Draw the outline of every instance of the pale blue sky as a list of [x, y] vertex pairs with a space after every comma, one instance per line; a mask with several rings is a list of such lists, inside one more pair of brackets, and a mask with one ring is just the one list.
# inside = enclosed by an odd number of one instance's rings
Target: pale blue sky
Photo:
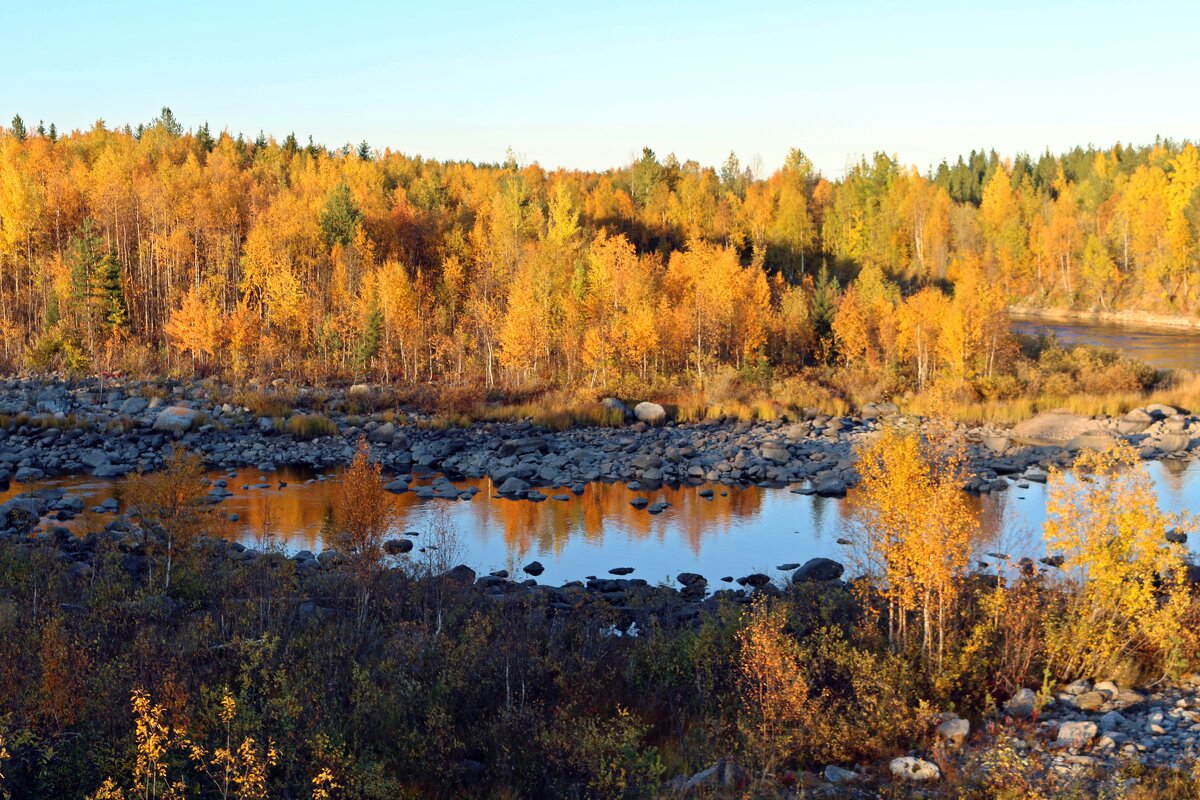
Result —
[[1114, 2], [783, 2], [449, 2], [414, 4], [346, 0], [337, 3], [273, 2], [19, 2], [1, 0], [0, 120], [19, 112], [31, 126], [40, 118], [66, 129], [86, 127], [101, 116], [111, 125], [148, 121], [169, 104], [187, 128], [207, 120], [214, 129], [314, 138], [330, 146], [359, 141], [438, 158], [500, 160], [510, 145], [521, 159], [552, 167], [602, 168], [626, 163], [645, 145], [715, 165], [731, 150], [770, 171], [797, 145], [828, 175], [839, 176], [848, 159], [882, 149], [922, 168], [978, 147], [994, 147], [1007, 155], [1088, 143], [1147, 142], [1157, 135], [1194, 139], [1200, 130], [1199, 4]]

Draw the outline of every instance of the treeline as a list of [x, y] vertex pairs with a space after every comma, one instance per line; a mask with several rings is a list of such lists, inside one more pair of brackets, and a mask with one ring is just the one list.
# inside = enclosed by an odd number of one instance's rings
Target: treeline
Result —
[[485, 380], [490, 385], [536, 383], [602, 387], [702, 384], [717, 371], [769, 365], [789, 372], [817, 363], [889, 365], [916, 389], [935, 379], [989, 376], [1007, 365], [1003, 308], [1011, 303], [1189, 312], [1194, 305], [1200, 159], [1194, 146], [1170, 141], [1008, 161], [979, 153], [925, 176], [880, 153], [831, 182], [796, 149], [770, 177], [758, 178], [732, 155], [719, 170], [645, 150], [631, 165], [603, 172], [547, 171], [537, 165], [443, 163], [362, 146], [332, 151], [314, 144], [183, 130], [168, 108], [149, 125], [112, 131], [102, 123], [61, 137], [54, 128], [30, 130], [18, 117], [0, 135], [0, 329], [9, 366], [137, 371], [166, 368], [224, 372], [234, 377], [286, 373], [309, 379], [363, 376], [395, 381]]

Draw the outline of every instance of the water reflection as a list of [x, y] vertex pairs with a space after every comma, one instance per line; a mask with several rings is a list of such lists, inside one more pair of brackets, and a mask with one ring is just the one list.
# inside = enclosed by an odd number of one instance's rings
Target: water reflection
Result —
[[[686, 571], [704, 573], [713, 583], [723, 576], [740, 576], [756, 570], [776, 575], [775, 566], [819, 556], [844, 556], [837, 541], [856, 500], [853, 492], [844, 500], [831, 500], [780, 489], [689, 486], [634, 493], [622, 484], [591, 484], [579, 497], [562, 488], [545, 491], [566, 497], [537, 503], [499, 498], [488, 478], [458, 483], [480, 489], [473, 501], [424, 500], [411, 493], [388, 497], [397, 512], [397, 530], [417, 532], [418, 548], [436, 504], [445, 504], [457, 530], [464, 560], [477, 569], [516, 568], [536, 558], [547, 567], [543, 580], [555, 582], [602, 574], [614, 566], [634, 566], [636, 576], [655, 581]], [[216, 507], [222, 518], [238, 517], [220, 533], [251, 545], [270, 532], [288, 551], [321, 550], [321, 529], [330, 510], [336, 475], [322, 481], [289, 469], [266, 476], [249, 469], [228, 480], [233, 495]], [[1001, 551], [1014, 555], [1041, 556], [1040, 534], [1045, 515], [1045, 485], [1034, 483], [1022, 487], [1015, 482], [1006, 492], [970, 499], [980, 521], [979, 551]], [[1195, 508], [1200, 497], [1200, 472], [1183, 461], [1147, 464], [1166, 512]], [[43, 482], [37, 486], [61, 485], [91, 506], [119, 492], [119, 484], [86, 478]], [[670, 502], [670, 508], [656, 516], [629, 504], [637, 497]], [[14, 486], [0, 495], [0, 501], [30, 487]], [[703, 487], [713, 489], [711, 500], [700, 493]], [[270, 488], [241, 488], [266, 483]]]

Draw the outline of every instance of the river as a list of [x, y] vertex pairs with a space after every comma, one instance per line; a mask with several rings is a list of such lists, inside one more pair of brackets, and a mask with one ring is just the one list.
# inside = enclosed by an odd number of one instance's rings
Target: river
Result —
[[[843, 559], [848, 554], [836, 541], [844, 535], [855, 492], [843, 500], [826, 499], [785, 488], [689, 486], [634, 492], [622, 484], [589, 484], [579, 497], [562, 488], [544, 493], [564, 497], [536, 503], [501, 498], [488, 478], [458, 482], [459, 488], [476, 487], [480, 492], [470, 501], [423, 500], [412, 493], [388, 496], [396, 514], [396, 533], [414, 533], [418, 559], [435, 508], [445, 508], [458, 542], [459, 560], [478, 570], [517, 569], [535, 559], [546, 567], [542, 580], [556, 582], [603, 574], [612, 567], [634, 567], [636, 576], [654, 582], [688, 571], [705, 575], [713, 583], [755, 572], [776, 575], [778, 566], [821, 556]], [[212, 474], [210, 479], [226, 478], [231, 495], [216, 507], [222, 534], [252, 547], [268, 540], [291, 552], [322, 549], [322, 528], [329, 515], [337, 474], [319, 476], [285, 468], [268, 476], [246, 468], [236, 476]], [[1052, 333], [1066, 344], [1087, 343], [1113, 347], [1160, 368], [1200, 370], [1200, 335], [1181, 330], [1146, 330], [1108, 324], [1014, 319], [1013, 330], [1023, 333]], [[1043, 556], [1040, 536], [1045, 516], [1045, 486], [1035, 483], [1023, 487], [1014, 481], [1008, 491], [971, 499], [979, 524], [979, 552], [1002, 551], [1018, 555]], [[1164, 511], [1185, 511], [1200, 507], [1200, 467], [1171, 460], [1147, 464]], [[112, 495], [120, 499], [119, 482], [77, 477], [11, 487], [0, 495], [0, 501], [33, 487], [60, 486], [83, 499], [89, 507]], [[630, 504], [637, 496], [671, 505], [658, 516]], [[430, 482], [431, 476], [415, 481], [414, 486]], [[701, 495], [704, 488], [712, 489], [711, 499]], [[68, 525], [79, 530], [79, 518]]]
[[1069, 321], [1052, 320], [1014, 315], [1011, 319], [1011, 329], [1017, 333], [1035, 335], [1044, 334], [1053, 335], [1064, 345], [1096, 345], [1116, 350], [1160, 369], [1200, 371], [1200, 333], [1189, 329], [1144, 328], [1114, 323], [1073, 320]]
[[[388, 496], [396, 514], [396, 533], [414, 532], [416, 548], [424, 546], [434, 508], [444, 507], [457, 535], [459, 560], [481, 571], [517, 569], [535, 559], [546, 566], [542, 581], [559, 582], [604, 574], [612, 567], [634, 567], [634, 576], [656, 582], [686, 571], [704, 574], [713, 583], [759, 571], [783, 577], [776, 567], [821, 556], [843, 559], [848, 555], [837, 540], [844, 535], [855, 492], [841, 501], [776, 488], [711, 486], [713, 498], [704, 498], [701, 485], [633, 492], [622, 484], [589, 484], [579, 497], [564, 489], [545, 492], [564, 495], [567, 500], [515, 501], [497, 496], [489, 479], [458, 481], [459, 487], [476, 486], [481, 491], [470, 501], [423, 500], [412, 493]], [[321, 480], [288, 468], [269, 475], [243, 469], [235, 479], [223, 472], [232, 495], [216, 506], [225, 536], [255, 547], [268, 540], [291, 552], [322, 549], [322, 528], [329, 515], [336, 474]], [[970, 499], [980, 523], [979, 552], [1002, 551], [1014, 555], [1042, 556], [1040, 533], [1045, 514], [1045, 486], [1033, 483], [1023, 487], [1014, 481], [1008, 491]], [[1200, 470], [1178, 461], [1147, 463], [1164, 510], [1179, 511], [1200, 506]], [[90, 506], [120, 493], [120, 485], [103, 479], [68, 478], [36, 485], [61, 486]], [[658, 516], [633, 507], [629, 501], [639, 496], [672, 503]], [[0, 500], [32, 487], [13, 485]], [[69, 524], [79, 529], [81, 518]]]

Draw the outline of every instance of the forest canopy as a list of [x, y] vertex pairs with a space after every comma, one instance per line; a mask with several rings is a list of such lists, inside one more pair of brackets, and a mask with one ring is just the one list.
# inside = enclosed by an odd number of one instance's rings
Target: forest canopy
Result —
[[1192, 144], [1161, 140], [1147, 146], [1080, 147], [1064, 154], [1007, 158], [981, 150], [923, 174], [882, 153], [856, 163], [838, 180], [821, 175], [798, 149], [772, 175], [756, 175], [732, 154], [718, 169], [646, 149], [630, 164], [601, 172], [544, 169], [536, 164], [439, 162], [362, 145], [331, 150], [314, 142], [185, 130], [168, 108], [150, 124], [114, 129], [102, 122], [66, 135], [16, 119], [0, 133], [0, 327], [8, 366], [132, 371], [141, 365], [245, 376], [287, 374], [304, 379], [363, 376], [384, 380], [611, 386], [704, 382], [716, 369], [763, 365], [790, 370], [817, 363], [890, 365], [920, 387], [937, 378], [991, 375], [1006, 345], [1004, 309], [1011, 305], [1191, 314], [1198, 299], [1193, 275], [1200, 262], [1200, 154]]

